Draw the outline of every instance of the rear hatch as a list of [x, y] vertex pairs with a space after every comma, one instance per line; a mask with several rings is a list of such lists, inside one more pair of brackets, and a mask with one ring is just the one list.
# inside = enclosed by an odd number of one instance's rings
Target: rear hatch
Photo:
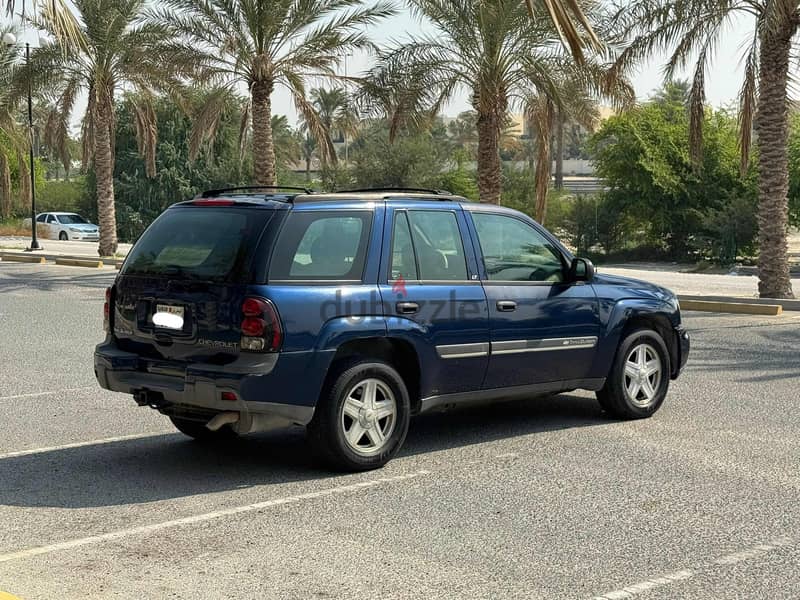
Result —
[[112, 330], [120, 349], [138, 354], [145, 362], [144, 367], [150, 370], [182, 368], [187, 363], [229, 364], [238, 357], [241, 334], [242, 306], [248, 286], [263, 272], [273, 228], [281, 219], [282, 210], [261, 207], [229, 206], [221, 202], [202, 206], [180, 205], [167, 210], [148, 229], [134, 247], [124, 264], [114, 286]]

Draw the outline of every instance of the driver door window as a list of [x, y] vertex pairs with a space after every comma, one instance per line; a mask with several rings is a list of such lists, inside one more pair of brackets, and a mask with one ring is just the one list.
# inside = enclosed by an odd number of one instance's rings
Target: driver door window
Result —
[[561, 283], [565, 280], [565, 269], [561, 254], [546, 237], [529, 225], [515, 218], [503, 215], [476, 212], [472, 215], [478, 235], [488, 279], [492, 281], [517, 282], [523, 281]]

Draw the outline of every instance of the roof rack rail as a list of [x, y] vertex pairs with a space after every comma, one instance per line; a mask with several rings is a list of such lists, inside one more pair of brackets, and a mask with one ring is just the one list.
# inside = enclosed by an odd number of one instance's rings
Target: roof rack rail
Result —
[[444, 190], [438, 190], [422, 188], [406, 187], [376, 187], [372, 188], [339, 190], [334, 193], [357, 193], [380, 192], [401, 192], [420, 193], [438, 195], [451, 195], [451, 192]]
[[276, 186], [260, 185], [258, 186], [239, 186], [219, 189], [207, 190], [197, 195], [196, 198], [211, 197], [215, 197], [229, 192], [242, 191], [275, 190], [276, 191], [294, 191], [312, 195], [314, 191], [307, 188], [288, 186]]

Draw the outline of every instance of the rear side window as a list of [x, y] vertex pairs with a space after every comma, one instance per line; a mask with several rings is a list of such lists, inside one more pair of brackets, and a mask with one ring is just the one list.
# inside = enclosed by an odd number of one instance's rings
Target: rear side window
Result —
[[270, 281], [362, 281], [372, 217], [371, 211], [296, 211], [288, 216], [275, 245], [269, 276]]
[[410, 281], [418, 280], [418, 275], [408, 219], [405, 212], [396, 212], [395, 217], [392, 247], [391, 280], [395, 281], [399, 279], [404, 279]]
[[455, 213], [448, 211], [430, 211], [414, 210], [408, 212], [411, 228], [411, 233], [419, 267], [419, 279], [431, 281], [464, 281], [468, 279], [464, 249]]
[[262, 232], [274, 211], [237, 208], [224, 209], [216, 208], [180, 208], [167, 210], [148, 228], [131, 252], [122, 269], [122, 274], [194, 279], [223, 282], [244, 282], [250, 273], [254, 252]]

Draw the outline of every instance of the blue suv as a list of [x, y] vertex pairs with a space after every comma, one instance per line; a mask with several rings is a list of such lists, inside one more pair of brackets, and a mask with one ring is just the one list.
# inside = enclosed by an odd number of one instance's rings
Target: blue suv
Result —
[[139, 405], [152, 407], [170, 418], [179, 430], [195, 439], [212, 440], [293, 424], [307, 426], [310, 443], [324, 459], [337, 468], [359, 470], [381, 467], [401, 449], [412, 415], [474, 402], [498, 401], [584, 389], [594, 391], [603, 409], [616, 419], [650, 418], [658, 409], [689, 356], [689, 336], [682, 327], [679, 303], [672, 292], [644, 282], [598, 274], [589, 260], [576, 258], [550, 233], [524, 214], [498, 206], [474, 203], [448, 193], [422, 190], [366, 190], [321, 194], [282, 188], [237, 188], [205, 192], [196, 199], [171, 206], [149, 227], [127, 257], [105, 300], [106, 340], [95, 348], [95, 373], [102, 388], [133, 395]]

